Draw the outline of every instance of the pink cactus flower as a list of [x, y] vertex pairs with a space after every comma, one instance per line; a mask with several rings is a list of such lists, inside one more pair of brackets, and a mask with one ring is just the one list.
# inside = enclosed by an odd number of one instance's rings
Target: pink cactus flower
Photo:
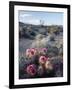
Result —
[[46, 60], [47, 62], [47, 57], [43, 56], [40, 56], [39, 61], [40, 64], [45, 64]]
[[34, 48], [30, 48], [32, 49], [27, 49], [26, 52], [26, 56], [30, 58], [34, 56], [35, 54], [36, 56], [37, 50]]
[[28, 49], [26, 51], [26, 56], [29, 56], [31, 51], [32, 50]]
[[39, 51], [39, 53], [45, 55], [47, 51], [47, 48], [40, 48]]
[[36, 54], [37, 50], [34, 48], [31, 49], [31, 54], [34, 55]]
[[41, 51], [41, 53], [45, 55], [47, 52], [47, 48], [42, 48]]
[[43, 53], [44, 52], [47, 52], [47, 48], [42, 48]]
[[32, 76], [34, 76], [36, 73], [36, 66], [33, 64], [32, 64], [28, 66], [26, 71], [27, 71], [28, 74]]

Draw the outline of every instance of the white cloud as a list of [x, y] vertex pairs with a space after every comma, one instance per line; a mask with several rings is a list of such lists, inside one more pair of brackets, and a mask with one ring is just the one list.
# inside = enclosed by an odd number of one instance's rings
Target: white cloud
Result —
[[30, 14], [20, 14], [20, 18], [29, 17], [33, 15]]
[[19, 21], [30, 24], [35, 24], [36, 25], [40, 24], [40, 21], [32, 16], [31, 14], [27, 14], [21, 13], [19, 16]]
[[29, 25], [30, 24], [34, 24], [38, 25], [40, 23], [39, 20], [35, 19], [31, 19], [33, 20], [28, 20]]

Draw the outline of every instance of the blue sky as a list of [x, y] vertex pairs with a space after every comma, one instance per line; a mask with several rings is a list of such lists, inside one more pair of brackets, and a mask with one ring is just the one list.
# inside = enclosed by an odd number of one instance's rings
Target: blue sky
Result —
[[43, 12], [35, 11], [21, 11], [20, 9], [19, 13], [19, 17], [18, 17], [20, 22], [28, 23], [29, 24], [33, 24], [37, 25], [40, 24], [40, 20], [44, 21], [44, 25], [63, 25], [63, 13], [61, 12], [45, 12], [41, 11]]

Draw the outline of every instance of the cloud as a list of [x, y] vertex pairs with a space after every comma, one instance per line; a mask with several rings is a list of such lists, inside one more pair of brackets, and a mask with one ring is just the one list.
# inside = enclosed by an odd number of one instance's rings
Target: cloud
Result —
[[29, 14], [20, 14], [20, 18], [31, 17], [33, 15]]
[[40, 23], [38, 19], [33, 19], [26, 21], [30, 24], [33, 24], [38, 25]]
[[30, 24], [35, 24], [36, 25], [40, 24], [40, 20], [36, 18], [31, 14], [23, 13], [24, 12], [20, 13], [19, 17], [19, 21], [22, 22]]

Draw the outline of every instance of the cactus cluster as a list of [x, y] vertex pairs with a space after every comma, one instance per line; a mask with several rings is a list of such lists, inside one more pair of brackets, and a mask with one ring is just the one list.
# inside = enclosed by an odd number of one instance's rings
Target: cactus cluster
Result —
[[38, 78], [49, 77], [53, 77], [62, 76], [63, 74], [62, 75], [63, 71], [62, 72], [63, 68], [62, 70], [63, 65], [62, 60], [60, 60], [56, 58], [52, 59], [54, 58], [49, 58], [48, 53], [47, 55], [48, 51], [48, 48], [30, 48], [26, 50], [25, 56], [20, 58], [19, 65], [19, 73], [20, 71], [19, 76], [20, 79], [27, 78]]

